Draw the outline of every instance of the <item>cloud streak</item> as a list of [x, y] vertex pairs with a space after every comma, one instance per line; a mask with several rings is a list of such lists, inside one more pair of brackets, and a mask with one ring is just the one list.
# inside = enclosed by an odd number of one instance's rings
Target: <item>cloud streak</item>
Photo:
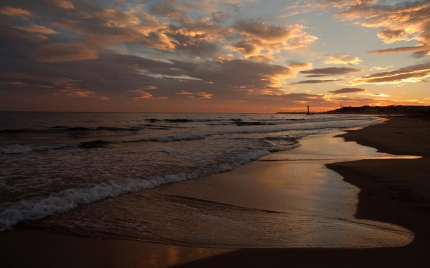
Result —
[[339, 81], [338, 79], [320, 79], [318, 80], [305, 80], [297, 82], [290, 83], [290, 85], [294, 85], [307, 84], [319, 84], [332, 82]]
[[392, 84], [409, 83], [413, 83], [422, 82], [423, 79], [430, 76], [430, 63], [419, 64], [405, 67], [394, 71], [388, 72], [382, 72], [364, 76], [359, 78], [352, 80], [351, 85], [367, 84]]
[[302, 71], [299, 72], [302, 74], [309, 74], [308, 78], [309, 77], [315, 77], [310, 75], [322, 76], [341, 75], [342, 75], [361, 72], [364, 70], [348, 67], [329, 67], [327, 68], [318, 68], [310, 70]]
[[330, 93], [335, 94], [352, 93], [364, 92], [366, 91], [365, 89], [357, 88], [343, 88], [341, 89], [336, 90], [332, 91], [329, 91]]

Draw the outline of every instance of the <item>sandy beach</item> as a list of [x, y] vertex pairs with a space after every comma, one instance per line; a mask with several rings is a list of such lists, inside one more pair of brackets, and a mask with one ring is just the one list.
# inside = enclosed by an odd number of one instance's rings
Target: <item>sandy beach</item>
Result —
[[[397, 247], [363, 248], [359, 249], [349, 248], [222, 248], [188, 247], [123, 240], [108, 239], [102, 240], [56, 234], [38, 229], [38, 222], [20, 225], [12, 231], [1, 233], [0, 238], [1, 265], [6, 267], [252, 267], [427, 267], [430, 263], [430, 257], [428, 253], [430, 249], [430, 181], [430, 140], [428, 136], [430, 132], [430, 121], [428, 117], [390, 117], [386, 123], [371, 126], [358, 130], [351, 131], [341, 136], [347, 141], [355, 141], [360, 144], [378, 149], [381, 152], [399, 155], [420, 155], [423, 159], [371, 159], [334, 163], [326, 163], [328, 167], [342, 176], [345, 181], [359, 188], [357, 209], [355, 213], [355, 218], [391, 223], [411, 230], [414, 234], [414, 241], [407, 246]], [[285, 162], [257, 161], [228, 172], [205, 178], [168, 185], [149, 190], [146, 194], [181, 196], [243, 206], [263, 210], [282, 211], [286, 204], [280, 201], [287, 198], [281, 187], [271, 187], [257, 179], [263, 177], [276, 182], [276, 178], [286, 166]], [[237, 174], [247, 174], [256, 178], [247, 183], [231, 178]], [[295, 152], [306, 152], [310, 146], [305, 144]], [[317, 166], [308, 172], [319, 173]], [[334, 201], [324, 207], [336, 206]]]

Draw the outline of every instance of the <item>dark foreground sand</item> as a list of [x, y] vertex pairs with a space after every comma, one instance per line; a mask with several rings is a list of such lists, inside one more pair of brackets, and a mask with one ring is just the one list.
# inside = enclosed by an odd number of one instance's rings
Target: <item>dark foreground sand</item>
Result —
[[356, 217], [393, 223], [407, 228], [414, 232], [416, 238], [409, 246], [394, 248], [360, 249], [241, 249], [235, 250], [194, 248], [152, 244], [132, 241], [100, 240], [60, 235], [38, 230], [33, 230], [24, 225], [13, 231], [0, 233], [0, 267], [175, 267], [391, 267], [430, 267], [430, 121], [428, 117], [392, 117], [387, 123], [368, 127], [361, 130], [349, 132], [343, 137], [347, 140], [354, 140], [361, 144], [377, 148], [384, 153], [422, 155], [423, 159], [405, 160], [366, 160], [329, 164], [330, 168], [341, 174], [347, 182], [355, 185], [361, 189]]

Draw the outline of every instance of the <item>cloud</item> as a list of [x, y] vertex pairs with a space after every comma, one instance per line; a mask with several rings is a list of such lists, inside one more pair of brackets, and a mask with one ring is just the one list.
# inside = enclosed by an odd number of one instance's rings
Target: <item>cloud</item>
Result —
[[188, 98], [195, 99], [209, 99], [213, 97], [211, 96], [215, 95], [210, 93], [204, 92], [198, 92], [192, 95], [189, 95]]
[[50, 3], [58, 7], [65, 9], [73, 9], [75, 8], [72, 2], [65, 0], [48, 0], [48, 3]]
[[60, 28], [78, 33], [84, 36], [84, 42], [99, 46], [113, 45], [121, 43], [138, 43], [142, 45], [161, 50], [174, 50], [175, 44], [166, 34], [162, 29], [165, 25], [151, 21], [142, 23], [136, 26], [122, 27], [115, 25], [115, 24], [127, 23], [123, 20], [119, 19], [115, 22], [111, 20], [110, 25], [108, 20], [104, 22], [109, 24], [97, 24], [95, 23], [89, 24], [68, 20], [59, 20], [52, 23], [55, 26]]
[[354, 93], [367, 91], [365, 89], [357, 88], [343, 88], [341, 89], [336, 90], [332, 91], [329, 91], [329, 92], [334, 94], [349, 93]]
[[374, 66], [376, 67], [372, 67], [371, 70], [384, 70], [394, 67], [392, 66]]
[[408, 35], [405, 30], [401, 29], [397, 30], [391, 30], [387, 29], [378, 33], [377, 36], [383, 40], [385, 44], [386, 43], [389, 44], [397, 41], [401, 41], [406, 40], [409, 38]]
[[382, 93], [358, 93], [361, 95], [370, 96], [372, 97], [385, 98], [391, 97], [392, 96]]
[[326, 83], [330, 82], [339, 81], [338, 79], [321, 79], [317, 80], [305, 80], [297, 82], [293, 82], [289, 84], [291, 85], [308, 84], [315, 84]]
[[57, 34], [57, 32], [51, 29], [47, 28], [43, 26], [36, 25], [32, 25], [30, 26], [14, 26], [13, 28], [22, 30], [28, 32], [34, 33], [49, 34]]
[[194, 93], [188, 91], [182, 90], [181, 91], [174, 94], [181, 95], [193, 95]]
[[25, 19], [27, 19], [34, 16], [30, 11], [20, 8], [7, 6], [3, 6], [5, 7], [0, 8], [0, 13], [1, 15], [16, 16]]
[[357, 57], [353, 57], [346, 55], [336, 55], [334, 56], [330, 56], [323, 62], [326, 64], [338, 64], [349, 65], [358, 64], [362, 61]]
[[136, 89], [134, 90], [129, 90], [124, 93], [125, 96], [133, 98], [135, 100], [145, 99], [149, 99], [153, 98], [153, 95], [141, 89]]
[[351, 81], [351, 85], [368, 84], [389, 84], [412, 83], [421, 82], [425, 78], [430, 76], [430, 62], [409, 66], [393, 71], [387, 72], [382, 72], [364, 76], [359, 78], [355, 78], [355, 79]]
[[368, 54], [379, 54], [398, 53], [417, 52], [423, 52], [421, 51], [427, 52], [425, 51], [430, 51], [430, 45], [418, 45], [420, 46], [405, 47], [401, 47], [386, 49], [369, 51], [365, 53]]
[[342, 8], [346, 6], [360, 6], [372, 4], [376, 4], [377, 0], [322, 0], [321, 2], [320, 0], [319, 6], [333, 6], [337, 8]]
[[273, 55], [274, 53], [278, 53], [285, 50], [294, 50], [307, 47], [319, 38], [304, 32], [304, 25], [296, 24], [279, 26], [267, 24], [263, 22], [252, 20], [241, 20], [233, 26], [234, 30], [238, 32], [242, 37], [240, 41], [226, 46], [227, 49], [238, 51], [247, 57], [263, 55]]
[[298, 70], [302, 70], [311, 69], [313, 66], [314, 65], [310, 62], [302, 62], [290, 61], [287, 66], [290, 68], [292, 68]]
[[183, 90], [181, 90], [181, 91], [174, 94], [179, 95], [186, 95], [188, 98], [193, 99], [210, 99], [215, 94], [204, 92], [197, 92], [195, 93]]
[[48, 44], [43, 46], [38, 49], [32, 54], [32, 58], [36, 61], [41, 62], [48, 62], [52, 63], [57, 62], [73, 61], [90, 60], [98, 58], [98, 54], [97, 51], [90, 49], [85, 46], [81, 44], [67, 43], [57, 43], [53, 44]]
[[[304, 71], [300, 71], [300, 73], [305, 74], [315, 75], [319, 77], [322, 76], [341, 75], [353, 73], [361, 72], [364, 70], [354, 68], [346, 67], [330, 67], [326, 68], [320, 68], [309, 70]], [[314, 77], [312, 76], [307, 76], [310, 77]]]
[[146, 86], [141, 89], [145, 90], [154, 90], [159, 89], [155, 86], [149, 85], [150, 86]]
[[239, 92], [243, 94], [258, 96], [279, 96], [288, 95], [288, 92], [285, 90], [281, 88], [272, 88], [258, 89], [248, 88], [238, 88], [240, 89], [235, 89], [235, 92]]
[[105, 101], [110, 99], [107, 96], [98, 94], [96, 92], [88, 90], [76, 89], [72, 89], [62, 89], [52, 95], [63, 95], [74, 98], [90, 98], [88, 97], [94, 98]]
[[5, 84], [16, 86], [28, 86], [28, 84], [21, 82], [6, 82]]
[[234, 27], [239, 33], [262, 41], [269, 42], [281, 42], [291, 37], [293, 33], [291, 27], [270, 25], [262, 22], [252, 21], [239, 21]]
[[[368, 28], [378, 28], [382, 30], [377, 35], [385, 43], [391, 43], [399, 41], [418, 41], [421, 46], [429, 45], [430, 41], [430, 5], [428, 1], [402, 2], [394, 4], [389, 3], [385, 4], [376, 4], [376, 1], [371, 1], [358, 4], [355, 0], [345, 4], [347, 9], [335, 15], [335, 17], [344, 20], [355, 20], [355, 24]], [[387, 50], [393, 52], [411, 52], [406, 49], [399, 48], [399, 50]]]

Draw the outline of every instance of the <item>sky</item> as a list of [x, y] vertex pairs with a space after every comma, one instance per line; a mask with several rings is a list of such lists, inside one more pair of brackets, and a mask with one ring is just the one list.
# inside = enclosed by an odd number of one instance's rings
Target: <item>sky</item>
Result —
[[217, 112], [262, 113], [305, 111], [308, 104], [314, 112], [331, 110], [343, 106], [382, 105], [430, 105], [430, 1], [362, 0], [176, 0], [3, 0], [0, 4], [0, 111], [151, 112]]

